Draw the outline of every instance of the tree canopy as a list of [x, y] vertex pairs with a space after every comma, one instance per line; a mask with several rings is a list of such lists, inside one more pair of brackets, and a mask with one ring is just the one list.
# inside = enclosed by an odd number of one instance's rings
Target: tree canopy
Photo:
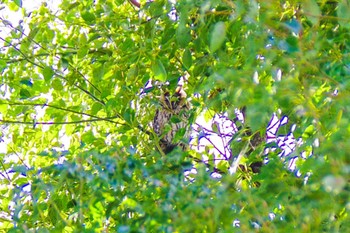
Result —
[[[348, 0], [272, 1], [192, 0], [142, 2], [113, 0], [99, 1], [86, 0], [74, 1], [62, 0], [58, 8], [52, 8], [46, 3], [30, 12], [22, 6], [22, 0], [4, 0], [1, 9], [21, 13], [22, 19], [18, 22], [0, 16], [2, 26], [0, 62], [1, 81], [0, 85], [1, 169], [0, 229], [9, 232], [259, 232], [345, 232], [350, 230], [350, 155], [350, 81], [350, 4]], [[158, 98], [165, 92], [174, 93], [180, 77], [186, 81], [185, 90], [191, 107], [187, 112], [191, 133], [191, 146], [186, 151], [177, 148], [166, 154], [160, 150], [159, 138], [152, 129], [152, 123], [156, 110], [162, 107]], [[222, 153], [216, 156], [217, 143], [208, 143], [199, 151], [200, 139], [210, 134], [218, 136], [229, 155]], [[188, 143], [183, 129], [174, 136], [180, 143]], [[178, 123], [182, 119], [173, 117], [169, 123]], [[200, 123], [209, 122], [210, 130]], [[255, 164], [261, 164], [256, 172]]]

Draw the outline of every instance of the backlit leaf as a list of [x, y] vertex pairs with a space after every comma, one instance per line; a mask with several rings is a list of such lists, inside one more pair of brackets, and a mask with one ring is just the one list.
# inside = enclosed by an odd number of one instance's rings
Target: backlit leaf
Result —
[[85, 21], [90, 24], [96, 23], [95, 22], [96, 18], [94, 14], [90, 12], [86, 11], [84, 11], [81, 15], [84, 20]]
[[61, 80], [56, 78], [56, 80], [55, 78], [52, 82], [52, 86], [55, 90], [59, 91], [63, 89], [63, 86]]
[[52, 78], [54, 74], [54, 73], [53, 69], [49, 66], [47, 66], [43, 69], [42, 73], [46, 82], [49, 82]]
[[153, 63], [152, 68], [152, 69], [155, 79], [156, 79], [160, 81], [165, 82], [167, 78], [167, 73], [163, 64], [160, 59], [158, 59]]
[[21, 8], [22, 6], [22, 0], [13, 0], [14, 3]]

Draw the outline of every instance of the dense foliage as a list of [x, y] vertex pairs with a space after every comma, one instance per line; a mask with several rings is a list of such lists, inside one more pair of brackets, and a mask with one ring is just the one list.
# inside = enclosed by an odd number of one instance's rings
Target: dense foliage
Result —
[[[133, 1], [108, 0], [104, 1], [73, 1], [63, 0], [58, 9], [51, 9], [44, 3], [36, 10], [27, 13], [20, 0], [4, 1], [3, 9], [20, 12], [24, 16], [19, 23], [1, 17], [2, 27], [9, 33], [1, 35], [0, 71], [1, 75], [0, 98], [1, 150], [0, 228], [9, 232], [258, 232], [345, 232], [350, 230], [350, 155], [350, 81], [350, 4], [348, 0], [272, 1], [191, 0], [171, 1], [161, 0], [138, 5]], [[245, 109], [244, 133], [239, 134], [241, 140], [231, 140], [230, 149], [233, 157], [218, 163], [210, 159], [211, 144], [201, 152], [194, 150], [184, 151], [177, 149], [166, 155], [158, 151], [159, 139], [154, 133], [150, 124], [159, 105], [158, 97], [165, 91], [174, 91], [180, 76], [187, 78], [186, 91], [192, 106], [189, 119], [193, 125], [200, 114], [208, 121], [217, 113], [227, 114], [227, 118], [234, 120], [236, 108]], [[277, 146], [260, 143], [241, 159], [237, 172], [229, 172], [229, 167], [236, 156], [248, 151], [244, 144], [252, 141], [257, 134], [264, 138], [269, 121], [274, 113], [288, 116], [289, 122], [277, 131], [286, 136], [292, 126], [294, 138], [301, 142], [289, 156], [300, 157], [293, 172], [288, 168], [279, 148], [268, 154], [268, 162], [259, 173], [253, 173], [249, 167], [251, 163], [263, 160], [265, 148]], [[145, 85], [150, 79], [169, 84], [145, 89]], [[202, 160], [206, 155], [211, 162], [206, 163]], [[193, 168], [197, 171], [190, 174], [184, 173]], [[175, 136], [180, 141], [184, 131]], [[213, 171], [220, 171], [220, 176], [213, 176]]]

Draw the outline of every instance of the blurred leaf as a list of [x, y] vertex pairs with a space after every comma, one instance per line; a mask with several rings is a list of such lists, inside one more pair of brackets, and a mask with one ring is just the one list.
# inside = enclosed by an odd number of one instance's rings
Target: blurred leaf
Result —
[[30, 79], [22, 79], [20, 82], [20, 83], [28, 86], [31, 87], [33, 86], [33, 84]]
[[222, 45], [224, 42], [226, 38], [226, 26], [224, 22], [219, 22], [215, 24], [213, 30], [210, 35], [210, 49], [211, 53], [213, 53], [217, 51]]
[[160, 81], [165, 82], [167, 79], [167, 73], [163, 64], [160, 59], [156, 59], [152, 66], [152, 71], [154, 75], [155, 79], [156, 79]]
[[99, 111], [103, 109], [104, 106], [100, 103], [94, 103], [92, 106], [91, 110], [91, 114], [94, 115], [96, 115]]
[[81, 15], [84, 20], [85, 21], [89, 24], [94, 24], [96, 19], [95, 15], [92, 13], [87, 11], [83, 11]]
[[22, 0], [13, 0], [13, 1], [18, 7], [22, 8]]
[[177, 27], [176, 38], [178, 43], [180, 47], [184, 48], [185, 47], [186, 47], [191, 40], [190, 30], [185, 26], [187, 25], [180, 24], [178, 28]]
[[315, 134], [315, 130], [313, 125], [309, 125], [304, 131], [303, 135], [302, 133], [302, 138], [305, 140]]
[[302, 4], [304, 11], [306, 14], [307, 18], [311, 21], [313, 25], [317, 25], [319, 21], [319, 20], [322, 15], [321, 11], [316, 1], [314, 0], [310, 0], [308, 1], [304, 1]]
[[337, 16], [339, 17], [338, 21], [341, 26], [346, 28], [350, 28], [350, 2], [347, 0], [340, 0], [338, 5], [337, 12]]
[[186, 49], [184, 52], [182, 60], [184, 65], [187, 70], [191, 68], [190, 67], [192, 66], [192, 57], [191, 53], [189, 49]]
[[298, 20], [294, 19], [291, 20], [285, 23], [286, 27], [293, 33], [296, 35], [299, 35], [300, 34], [302, 30], [302, 26], [299, 22]]
[[52, 86], [55, 90], [60, 91], [64, 88], [63, 87], [61, 80], [60, 82], [60, 79], [57, 78], [52, 81]]
[[20, 99], [26, 99], [31, 97], [31, 95], [29, 91], [25, 89], [21, 89], [20, 92]]
[[63, 58], [62, 57], [61, 62], [63, 69], [67, 69], [69, 65], [69, 61], [67, 59]]
[[42, 73], [46, 82], [50, 82], [52, 77], [53, 77], [54, 73], [53, 69], [51, 67], [47, 66], [43, 69]]
[[1, 72], [7, 67], [7, 63], [5, 61], [1, 60], [0, 61], [0, 72]]
[[[20, 1], [3, 1], [0, 9], [16, 11], [17, 16], [3, 19], [3, 43], [0, 54], [0, 119], [1, 199], [0, 203], [1, 215], [0, 232], [286, 232], [347, 232], [350, 227], [347, 214], [350, 140], [349, 122], [350, 100], [348, 93], [350, 68], [349, 51], [349, 1], [282, 1], [281, 5], [273, 1], [240, 0], [234, 1], [144, 1], [139, 10], [127, 1], [76, 1], [62, 0], [57, 7], [45, 2], [25, 13]], [[164, 115], [164, 135], [171, 132], [174, 143], [191, 144], [189, 149], [184, 151], [179, 147], [164, 155], [158, 149], [164, 141], [163, 135], [154, 135], [153, 118], [160, 107], [169, 112]], [[189, 115], [190, 126], [172, 131], [175, 124], [185, 120], [175, 113], [184, 101], [177, 98], [163, 99], [164, 94], [175, 95], [178, 77], [185, 77], [184, 88], [190, 108], [185, 115]], [[244, 122], [237, 119], [237, 108], [244, 109]], [[268, 160], [259, 173], [251, 172], [264, 160]], [[230, 167], [238, 164], [238, 172], [231, 174]], [[268, 136], [269, 144], [264, 149], [264, 136]], [[246, 156], [237, 158], [244, 151]]]

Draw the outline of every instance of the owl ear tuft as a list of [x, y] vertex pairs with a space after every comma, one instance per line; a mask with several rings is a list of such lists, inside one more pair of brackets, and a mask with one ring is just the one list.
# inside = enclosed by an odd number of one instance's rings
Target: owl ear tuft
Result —
[[175, 91], [175, 95], [180, 98], [183, 99], [185, 99], [187, 96], [186, 92], [184, 90], [182, 85], [178, 85]]

